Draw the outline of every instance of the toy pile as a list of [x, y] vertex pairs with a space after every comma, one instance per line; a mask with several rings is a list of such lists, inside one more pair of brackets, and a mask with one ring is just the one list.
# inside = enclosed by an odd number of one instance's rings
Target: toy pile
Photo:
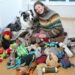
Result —
[[[37, 73], [39, 75], [40, 69], [41, 71], [40, 75], [42, 75], [44, 73], [54, 73], [58, 72], [58, 67], [60, 66], [64, 68], [68, 68], [72, 66], [75, 66], [74, 64], [73, 64], [69, 61], [69, 57], [72, 57], [73, 56], [73, 52], [70, 49], [72, 48], [68, 48], [71, 46], [68, 47], [68, 43], [67, 45], [63, 43], [59, 42], [61, 43], [57, 42], [50, 42], [49, 38], [47, 37], [42, 33], [42, 36], [40, 35], [41, 33], [39, 35], [37, 32], [37, 34], [33, 36], [29, 35], [29, 33], [24, 34], [24, 37], [19, 37], [15, 40], [12, 43], [11, 40], [12, 36], [12, 32], [7, 30], [3, 32], [1, 36], [1, 38], [0, 47], [2, 47], [3, 47], [2, 49], [0, 48], [0, 58], [0, 62], [2, 62], [4, 58], [8, 57], [8, 60], [6, 68], [11, 69], [17, 69], [19, 71], [19, 75], [23, 75], [24, 73], [28, 75], [31, 75], [35, 69], [36, 67]], [[38, 66], [41, 65], [43, 66]], [[34, 41], [33, 39], [34, 37]]]

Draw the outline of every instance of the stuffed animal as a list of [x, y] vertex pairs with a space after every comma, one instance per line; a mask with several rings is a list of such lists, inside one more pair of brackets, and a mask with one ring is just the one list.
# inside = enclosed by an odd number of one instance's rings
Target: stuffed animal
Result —
[[0, 54], [4, 53], [3, 52], [3, 49], [0, 49]]
[[0, 39], [0, 47], [2, 47], [2, 44]]
[[65, 53], [65, 55], [60, 61], [62, 67], [64, 68], [68, 68], [74, 65], [70, 62], [70, 61], [67, 55]]
[[9, 47], [6, 51], [7, 55], [10, 55], [12, 49], [10, 48]]
[[51, 67], [58, 67], [59, 66], [58, 61], [58, 60], [57, 56], [53, 53], [52, 52], [47, 56], [46, 63], [47, 65]]
[[4, 61], [2, 60], [4, 59], [0, 58], [0, 62]]
[[7, 64], [10, 65], [15, 65], [16, 61], [15, 63], [16, 60], [15, 55], [15, 50], [13, 50], [10, 52], [9, 61]]
[[45, 47], [59, 47], [59, 43], [57, 42], [50, 42], [46, 44]]
[[3, 52], [2, 56], [1, 54], [2, 59], [8, 58], [7, 57], [7, 56], [6, 52]]
[[4, 49], [8, 49], [10, 45], [10, 41], [12, 37], [12, 32], [10, 31], [4, 31], [2, 34], [2, 41], [1, 39], [2, 46]]
[[37, 75], [43, 75], [42, 69], [43, 67], [47, 67], [48, 66], [44, 63], [40, 63], [42, 64], [38, 64], [35, 70]]

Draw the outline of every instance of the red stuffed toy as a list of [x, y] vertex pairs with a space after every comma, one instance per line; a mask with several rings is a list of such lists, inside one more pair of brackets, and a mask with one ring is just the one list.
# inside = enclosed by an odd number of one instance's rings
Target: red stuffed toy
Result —
[[12, 32], [10, 31], [5, 31], [3, 32], [3, 36], [6, 40], [10, 40], [12, 37]]
[[3, 49], [0, 49], [0, 54], [4, 53], [3, 52]]
[[10, 45], [10, 41], [12, 37], [12, 32], [10, 31], [5, 31], [1, 34], [3, 35], [2, 38], [2, 46], [4, 49], [8, 49]]

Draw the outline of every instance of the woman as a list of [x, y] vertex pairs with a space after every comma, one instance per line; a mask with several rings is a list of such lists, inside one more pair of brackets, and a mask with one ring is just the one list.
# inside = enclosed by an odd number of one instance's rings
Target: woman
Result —
[[[47, 37], [54, 40], [57, 41], [59, 40], [56, 40], [55, 38], [60, 36], [64, 34], [64, 30], [62, 26], [62, 23], [61, 23], [59, 15], [55, 12], [47, 7], [42, 3], [39, 1], [37, 1], [34, 5], [34, 10], [36, 14], [36, 16], [34, 20], [34, 25], [35, 25], [37, 30], [35, 31], [41, 33], [41, 30], [44, 34], [45, 32], [46, 37]], [[53, 39], [53, 38], [54, 38], [54, 39]]]

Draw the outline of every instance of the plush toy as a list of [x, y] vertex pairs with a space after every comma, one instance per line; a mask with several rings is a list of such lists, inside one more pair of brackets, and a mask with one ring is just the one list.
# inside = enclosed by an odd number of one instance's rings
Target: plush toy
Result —
[[39, 40], [42, 41], [44, 41], [44, 38], [46, 38], [46, 35], [43, 33], [35, 33], [33, 36]]
[[59, 47], [59, 43], [57, 42], [50, 42], [46, 44], [45, 47]]
[[2, 42], [1, 44], [2, 36], [0, 33], [0, 49], [2, 46]]
[[0, 39], [0, 47], [2, 47], [2, 44]]
[[10, 48], [9, 47], [6, 51], [7, 54], [10, 55], [12, 49]]
[[2, 60], [4, 59], [0, 58], [0, 62], [4, 61]]
[[68, 68], [74, 65], [70, 62], [70, 61], [67, 55], [65, 55], [60, 61], [62, 67], [64, 68]]
[[56, 55], [51, 52], [47, 57], [46, 62], [47, 65], [51, 67], [58, 67], [59, 66], [58, 61], [58, 59]]
[[5, 52], [0, 56], [4, 59], [7, 58], [7, 54]]
[[43, 73], [57, 73], [58, 71], [59, 70], [55, 67], [43, 67], [42, 70]]
[[4, 53], [3, 52], [3, 49], [0, 49], [0, 54]]
[[10, 41], [12, 37], [12, 32], [10, 31], [4, 31], [2, 34], [2, 39], [1, 44], [2, 42], [2, 46], [4, 49], [8, 49], [10, 45]]
[[47, 67], [48, 66], [44, 63], [41, 63], [37, 65], [36, 70], [37, 75], [43, 75], [42, 69], [43, 67]]
[[15, 54], [15, 50], [12, 50], [10, 53], [9, 60], [7, 64], [11, 66], [14, 65], [15, 65], [15, 59], [16, 61]]
[[16, 49], [18, 46], [18, 44], [16, 43], [14, 43], [10, 45], [10, 49]]

